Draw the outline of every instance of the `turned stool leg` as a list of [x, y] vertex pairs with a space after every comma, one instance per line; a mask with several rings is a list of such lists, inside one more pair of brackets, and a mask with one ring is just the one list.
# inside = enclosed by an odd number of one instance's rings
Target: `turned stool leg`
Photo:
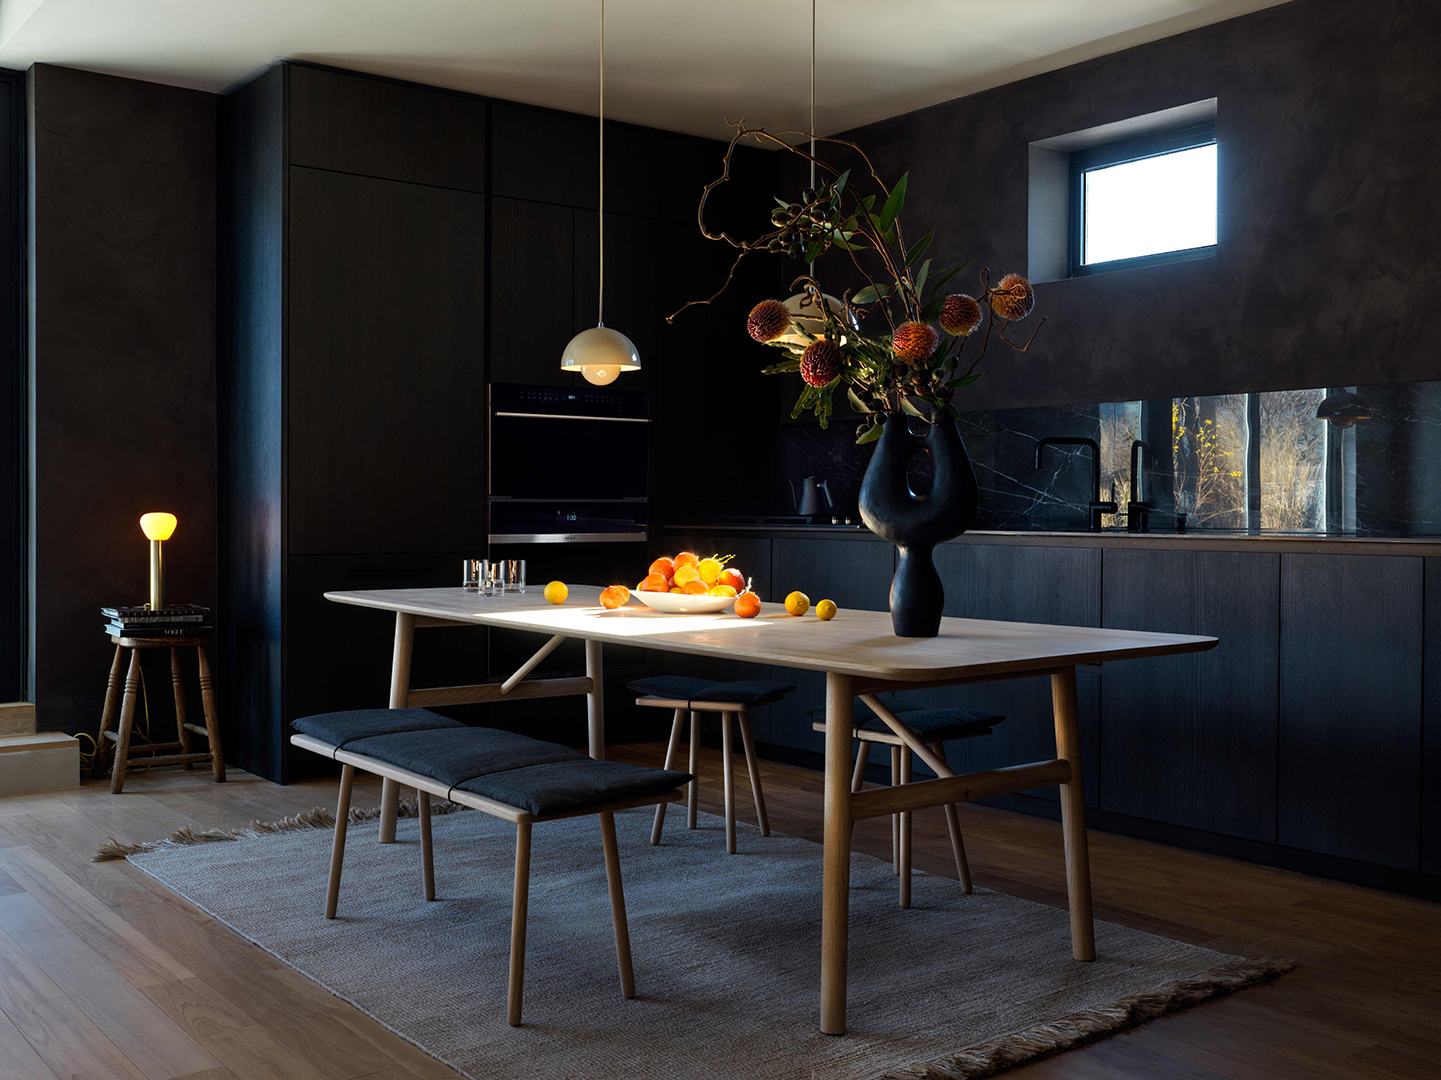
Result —
[[139, 693], [140, 675], [140, 649], [131, 649], [131, 660], [126, 678], [120, 713], [119, 728], [115, 757], [112, 769], [112, 794], [122, 793], [127, 764], [129, 743], [133, 725], [136, 702]]
[[689, 718], [690, 727], [689, 738], [689, 772], [697, 778], [688, 785], [687, 806], [687, 828], [693, 830], [697, 828], [698, 820], [698, 785], [700, 736], [699, 723], [699, 714], [691, 710]]
[[867, 766], [871, 743], [862, 739], [859, 744], [855, 767], [853, 774], [851, 788], [852, 792], [860, 792], [863, 787], [865, 770]]
[[732, 714], [728, 712], [721, 712], [722, 737], [724, 814], [725, 818], [726, 848], [728, 854], [736, 854], [735, 798]]
[[743, 710], [736, 715], [741, 734], [758, 822], [763, 836], [770, 836], [770, 831], [757, 758], [747, 713]]
[[[173, 646], [170, 650], [171, 673], [175, 706], [177, 736], [182, 754], [189, 754], [191, 750], [190, 733], [186, 726], [187, 721], [184, 684], [180, 666], [179, 649]], [[187, 760], [183, 767], [188, 771], [193, 769], [194, 763]]]
[[111, 756], [110, 742], [106, 737], [106, 733], [114, 728], [121, 683], [121, 675], [126, 647], [117, 644], [109, 676], [103, 709], [99, 734], [92, 763], [92, 776], [97, 779], [104, 775], [104, 764]]
[[344, 764], [342, 768], [332, 846], [332, 851], [325, 906], [325, 917], [332, 920], [337, 916], [338, 897], [355, 772], [354, 765]]
[[422, 846], [423, 892], [425, 901], [433, 901], [436, 895], [435, 886], [431, 818], [431, 809], [430, 794], [420, 789], [418, 793], [418, 812]]
[[[684, 719], [685, 709], [676, 708], [666, 754], [664, 768], [670, 770], [674, 768], [678, 754]], [[652, 846], [659, 845], [666, 812], [666, 803], [659, 803], [656, 807], [651, 839]]]
[[197, 646], [201, 695], [207, 735], [212, 763], [213, 778], [216, 783], [224, 782], [226, 778], [221, 735], [218, 720], [212, 674], [204, 645]]

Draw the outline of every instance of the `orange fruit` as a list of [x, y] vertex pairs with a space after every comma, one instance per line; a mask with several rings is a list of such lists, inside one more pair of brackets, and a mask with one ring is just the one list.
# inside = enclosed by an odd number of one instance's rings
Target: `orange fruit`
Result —
[[682, 587], [685, 594], [702, 596], [708, 594], [710, 588], [701, 580], [697, 579], [688, 582]]
[[738, 569], [727, 567], [721, 571], [716, 584], [732, 587], [738, 595], [745, 587], [745, 578]]
[[630, 590], [622, 585], [610, 585], [602, 591], [599, 598], [602, 607], [613, 610], [621, 607], [627, 604], [630, 598]]
[[817, 618], [823, 621], [828, 621], [836, 616], [838, 609], [837, 605], [832, 601], [828, 599], [823, 599], [815, 605], [815, 611]]
[[738, 595], [734, 607], [735, 614], [742, 618], [753, 618], [761, 612], [761, 603], [757, 595], [749, 592]]
[[717, 558], [707, 558], [699, 561], [697, 568], [701, 578], [708, 586], [716, 584], [723, 569], [722, 563]]
[[672, 594], [685, 594], [685, 589], [681, 587], [673, 586], [669, 588], [668, 592]]
[[794, 616], [803, 616], [810, 607], [810, 601], [807, 595], [802, 592], [794, 591], [785, 598], [785, 607], [788, 613]]
[[679, 552], [674, 560], [674, 564], [677, 570], [685, 566], [695, 567], [700, 561], [699, 557], [692, 552], [686, 551]]
[[672, 580], [674, 585], [684, 587], [687, 583], [701, 579], [701, 575], [694, 565], [684, 565], [678, 567]]
[[659, 573], [650, 573], [639, 585], [637, 591], [667, 592], [670, 587], [669, 579]]
[[675, 568], [673, 561], [666, 557], [661, 557], [652, 562], [648, 570], [648, 575], [653, 575], [658, 574], [668, 579], [673, 576]]
[[556, 605], [562, 604], [566, 601], [568, 594], [568, 588], [565, 583], [557, 580], [547, 584], [543, 591], [544, 598], [549, 602]]
[[718, 584], [709, 588], [707, 595], [715, 597], [736, 597], [737, 593], [735, 589], [728, 585], [722, 585]]

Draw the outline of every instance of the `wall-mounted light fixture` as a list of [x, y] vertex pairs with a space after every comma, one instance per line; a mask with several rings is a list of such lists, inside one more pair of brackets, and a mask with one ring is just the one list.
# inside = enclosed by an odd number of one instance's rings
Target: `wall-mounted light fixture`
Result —
[[167, 512], [150, 512], [141, 516], [140, 521], [141, 530], [150, 542], [150, 593], [149, 606], [154, 610], [164, 607], [165, 576], [162, 547], [163, 542], [171, 537], [178, 523], [176, 516]]
[[1352, 427], [1359, 421], [1373, 418], [1371, 410], [1357, 394], [1347, 391], [1340, 391], [1327, 395], [1317, 407], [1316, 418], [1326, 420], [1335, 427], [1346, 428]]

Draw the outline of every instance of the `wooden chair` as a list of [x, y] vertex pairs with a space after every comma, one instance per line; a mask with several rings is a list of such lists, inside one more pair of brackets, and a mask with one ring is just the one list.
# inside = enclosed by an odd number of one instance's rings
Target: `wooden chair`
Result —
[[[755, 807], [762, 835], [769, 836], [769, 824], [747, 711], [780, 700], [785, 694], [795, 689], [794, 685], [765, 681], [720, 682], [684, 676], [659, 676], [632, 681], [627, 687], [640, 695], [637, 705], [675, 710], [664, 768], [673, 770], [678, 756], [685, 717], [689, 714], [689, 773], [698, 776], [699, 728], [697, 713], [716, 712], [721, 716], [724, 799], [727, 853], [736, 854], [735, 801], [732, 718], [740, 730]], [[687, 794], [687, 828], [696, 829], [698, 778], [689, 784]], [[659, 804], [656, 809], [651, 839], [652, 845], [659, 845], [665, 818], [666, 804]]]
[[[994, 726], [1004, 720], [1004, 716], [977, 711], [949, 708], [925, 709], [899, 698], [885, 703], [911, 730], [941, 758], [945, 757], [944, 743], [957, 740], [989, 735]], [[855, 729], [853, 733], [859, 744], [852, 781], [852, 792], [861, 791], [871, 746], [879, 743], [890, 747], [892, 786], [912, 781], [913, 751], [865, 704], [858, 704], [855, 711]], [[912, 812], [904, 811], [892, 816], [893, 870], [899, 877], [899, 898], [901, 908], [910, 908], [911, 898]], [[956, 805], [947, 804], [944, 809], [959, 880], [965, 893], [970, 893], [973, 887]], [[809, 715], [823, 717], [812, 725], [817, 732], [826, 732], [823, 710], [813, 710]]]
[[[183, 764], [190, 769], [195, 762], [210, 761], [215, 783], [226, 781], [213, 681], [206, 650], [207, 636], [171, 637], [118, 637], [111, 635], [110, 640], [116, 647], [103, 708], [100, 729], [92, 770], [95, 777], [103, 776], [112, 741], [115, 745], [111, 788], [114, 795], [122, 792], [131, 752], [147, 754], [136, 762], [148, 766]], [[141, 681], [140, 655], [142, 650], [169, 648], [177, 730], [177, 740], [131, 747], [131, 740]], [[198, 658], [199, 685], [205, 723], [204, 727], [188, 722], [179, 650], [194, 648]], [[206, 737], [209, 748], [204, 752], [191, 752], [191, 733]], [[121, 694], [121, 675], [127, 650], [131, 655]], [[119, 704], [119, 730], [115, 730], [117, 697]]]

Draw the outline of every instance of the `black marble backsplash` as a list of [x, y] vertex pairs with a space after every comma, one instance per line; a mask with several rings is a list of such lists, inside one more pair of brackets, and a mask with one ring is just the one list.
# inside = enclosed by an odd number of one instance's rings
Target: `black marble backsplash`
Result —
[[[982, 494], [975, 528], [1003, 530], [1086, 530], [1093, 493], [1090, 449], [1076, 446], [1048, 446], [1038, 468], [1036, 447], [1045, 436], [1094, 440], [1101, 451], [1101, 498], [1116, 501], [1119, 511], [1102, 518], [1106, 529], [1126, 528], [1132, 440], [1143, 440], [1141, 501], [1149, 505], [1150, 531], [1174, 531], [1182, 514], [1188, 530], [1392, 536], [1441, 535], [1441, 381], [1235, 395], [964, 412], [960, 424]], [[837, 517], [855, 516], [859, 488], [872, 448], [854, 445], [855, 422], [839, 417], [825, 431], [812, 422], [782, 426], [774, 512], [791, 511], [790, 484], [812, 475], [828, 481]], [[1349, 389], [1359, 394], [1371, 416], [1346, 429], [1316, 418], [1317, 407], [1330, 392]], [[921, 492], [929, 481], [923, 454], [913, 469], [913, 486]]]

